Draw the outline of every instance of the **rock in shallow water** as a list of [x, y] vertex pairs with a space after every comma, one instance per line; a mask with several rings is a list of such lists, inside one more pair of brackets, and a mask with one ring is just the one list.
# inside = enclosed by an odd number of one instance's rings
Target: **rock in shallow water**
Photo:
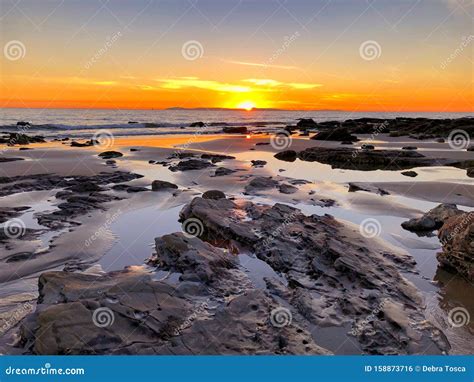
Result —
[[434, 230], [439, 229], [448, 218], [461, 214], [463, 211], [459, 210], [456, 205], [452, 204], [441, 204], [428, 212], [419, 218], [414, 218], [404, 222], [401, 224], [403, 228], [409, 231], [420, 232], [430, 232]]

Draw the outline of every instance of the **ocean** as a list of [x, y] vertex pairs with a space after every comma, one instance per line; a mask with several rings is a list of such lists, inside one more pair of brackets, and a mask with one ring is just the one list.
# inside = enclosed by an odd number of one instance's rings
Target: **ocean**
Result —
[[[249, 111], [221, 109], [179, 109], [157, 110], [91, 109], [21, 109], [9, 108], [0, 110], [0, 130], [9, 132], [21, 130], [30, 134], [36, 134], [48, 137], [60, 137], [64, 136], [81, 137], [91, 137], [96, 130], [106, 129], [112, 132], [115, 136], [138, 135], [184, 134], [199, 131], [203, 133], [217, 133], [221, 131], [223, 126], [247, 126], [250, 131], [270, 131], [282, 128], [287, 125], [296, 124], [299, 118], [312, 118], [318, 122], [334, 120], [340, 121], [364, 117], [385, 118], [405, 117], [448, 118], [473, 117], [474, 113], [395, 112], [358, 112], [336, 111], [297, 111], [275, 110], [255, 110]], [[207, 125], [205, 129], [197, 127], [188, 127], [192, 122], [204, 121]], [[25, 128], [16, 126], [19, 121], [29, 122], [30, 126]]]

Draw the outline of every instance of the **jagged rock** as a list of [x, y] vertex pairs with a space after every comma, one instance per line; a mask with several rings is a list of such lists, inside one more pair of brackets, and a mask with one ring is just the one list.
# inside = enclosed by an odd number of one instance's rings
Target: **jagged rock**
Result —
[[216, 163], [224, 160], [235, 159], [235, 157], [233, 156], [218, 154], [205, 153], [201, 155], [201, 159], [206, 159], [211, 160], [212, 163]]
[[[330, 216], [305, 215], [295, 208], [278, 203], [273, 206], [259, 206], [247, 201], [232, 201], [227, 199], [213, 200], [196, 198], [180, 212], [180, 220], [197, 219], [205, 226], [201, 239], [214, 243], [219, 243], [219, 247], [225, 247], [226, 243], [239, 243], [286, 278], [288, 286], [275, 279], [267, 279], [267, 289], [286, 302], [293, 313], [294, 322], [307, 322], [309, 326], [336, 327], [353, 323], [351, 334], [362, 350], [372, 354], [405, 354], [422, 353], [429, 349], [429, 353], [440, 353], [449, 349], [449, 345], [436, 328], [426, 321], [422, 304], [422, 297], [415, 287], [400, 274], [414, 268], [414, 261], [409, 255], [384, 248], [380, 243], [362, 238], [357, 230], [347, 227]], [[383, 313], [384, 320], [365, 320], [375, 311]]]
[[451, 217], [445, 221], [438, 234], [440, 240], [443, 245], [442, 252], [437, 254], [437, 258], [441, 266], [450, 270], [454, 270], [470, 281], [474, 281], [474, 211], [468, 213], [464, 213]]
[[359, 170], [374, 170], [378, 169], [387, 170], [394, 170], [407, 169], [417, 167], [452, 164], [455, 162], [451, 160], [429, 158], [415, 151], [389, 150], [355, 150], [351, 148], [335, 148], [313, 147], [304, 150], [298, 153], [298, 158], [305, 161], [316, 161], [321, 163], [328, 164], [335, 168]]
[[225, 133], [230, 133], [245, 134], [248, 132], [247, 127], [243, 126], [224, 126], [222, 132]]
[[279, 185], [279, 192], [285, 194], [292, 194], [298, 191], [298, 188], [294, 186], [286, 184], [282, 183], [284, 184]]
[[40, 136], [29, 136], [25, 134], [19, 133], [6, 133], [9, 134], [1, 137], [0, 138], [0, 144], [7, 144], [8, 146], [21, 145], [27, 145], [31, 143], [44, 143], [45, 141], [44, 137]]
[[237, 171], [235, 170], [230, 169], [223, 167], [218, 167], [215, 171], [214, 176], [222, 176], [229, 175]]
[[256, 177], [252, 179], [251, 179], [247, 185], [245, 187], [245, 192], [248, 193], [254, 193], [263, 190], [277, 187], [278, 186], [278, 182], [270, 177]]
[[177, 165], [171, 166], [169, 168], [170, 170], [175, 172], [177, 171], [181, 171], [198, 170], [203, 169], [214, 166], [215, 165], [205, 160], [193, 159], [188, 159], [190, 160], [180, 161]]
[[452, 204], [440, 204], [440, 205], [431, 210], [419, 218], [414, 218], [404, 222], [401, 224], [403, 228], [409, 231], [420, 232], [430, 232], [439, 229], [444, 223], [448, 218], [461, 214], [463, 211], [459, 210], [456, 205]]
[[218, 190], [209, 190], [205, 192], [204, 192], [202, 196], [202, 198], [207, 199], [212, 199], [216, 200], [219, 199], [226, 198], [226, 196], [222, 191]]
[[403, 175], [409, 177], [417, 177], [418, 175], [418, 173], [414, 171], [404, 171], [400, 173]]
[[299, 120], [296, 126], [301, 129], [306, 129], [317, 128], [318, 126], [318, 125], [313, 119], [309, 118], [305, 119], [306, 118], [303, 118]]
[[311, 139], [315, 140], [334, 141], [348, 141], [355, 142], [359, 139], [355, 136], [350, 134], [346, 128], [335, 128], [337, 129], [321, 131], [311, 138]]
[[391, 194], [387, 191], [381, 188], [372, 186], [373, 185], [363, 183], [351, 182], [349, 184], [349, 188], [348, 192], [352, 192], [363, 191], [379, 194], [383, 196]]
[[123, 154], [119, 152], [115, 151], [105, 151], [107, 152], [103, 152], [98, 155], [100, 157], [103, 159], [109, 159], [121, 157], [123, 156]]
[[152, 183], [152, 191], [158, 191], [168, 189], [178, 189], [178, 187], [177, 185], [170, 182], [159, 180], [154, 180]]
[[100, 145], [100, 142], [96, 140], [87, 140], [89, 141], [82, 142], [72, 141], [70, 145], [72, 147], [88, 147], [96, 145]]
[[255, 167], [262, 167], [266, 165], [267, 163], [267, 161], [261, 160], [251, 160], [252, 166]]
[[296, 151], [292, 150], [285, 150], [287, 151], [282, 151], [275, 154], [274, 157], [280, 160], [291, 162], [293, 162], [296, 160], [297, 156], [297, 155]]

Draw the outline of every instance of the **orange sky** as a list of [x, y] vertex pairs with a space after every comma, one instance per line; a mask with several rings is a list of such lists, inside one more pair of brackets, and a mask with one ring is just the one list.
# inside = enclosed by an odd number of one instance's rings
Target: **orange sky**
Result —
[[[329, 6], [317, 12], [319, 1], [315, 1], [310, 11], [308, 3], [289, 0], [287, 12], [259, 2], [240, 10], [205, 8], [186, 9], [185, 2], [172, 2], [159, 9], [147, 8], [143, 11], [138, 0], [134, 5], [111, 1], [107, 11], [86, 2], [81, 5], [66, 2], [58, 8], [45, 9], [27, 1], [28, 6], [19, 13], [14, 7], [2, 28], [1, 40], [4, 52], [1, 64], [0, 107], [51, 108], [162, 108], [175, 107], [249, 107], [295, 109], [335, 109], [369, 111], [457, 111], [468, 112], [474, 110], [474, 36], [470, 35], [473, 22], [450, 1], [422, 1], [412, 10], [403, 2], [391, 7], [395, 1], [377, 9], [363, 5]], [[20, 58], [7, 56], [7, 48], [12, 41], [20, 41]], [[365, 42], [372, 49], [363, 52]]]

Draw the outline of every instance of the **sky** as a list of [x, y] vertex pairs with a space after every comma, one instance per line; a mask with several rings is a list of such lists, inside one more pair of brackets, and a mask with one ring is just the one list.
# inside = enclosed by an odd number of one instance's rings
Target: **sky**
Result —
[[0, 0], [0, 42], [2, 49], [0, 72], [0, 107], [45, 108], [81, 108], [158, 109], [173, 107], [275, 108], [305, 110], [398, 111], [474, 111], [474, 0], [216, 0], [210, 1], [180, 0]]

